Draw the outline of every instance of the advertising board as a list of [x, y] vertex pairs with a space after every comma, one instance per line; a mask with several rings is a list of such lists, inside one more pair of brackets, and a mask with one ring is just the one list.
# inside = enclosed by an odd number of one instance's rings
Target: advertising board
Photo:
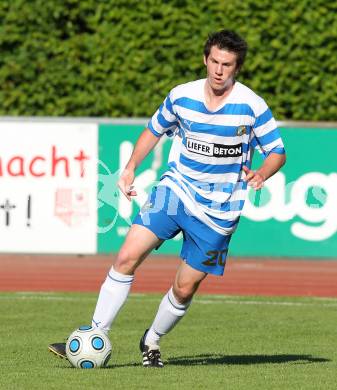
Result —
[[22, 253], [95, 253], [97, 245], [96, 241], [97, 209], [97, 173], [98, 127], [96, 123], [33, 122], [12, 121], [1, 122], [0, 131], [1, 142], [0, 147], [0, 251]]

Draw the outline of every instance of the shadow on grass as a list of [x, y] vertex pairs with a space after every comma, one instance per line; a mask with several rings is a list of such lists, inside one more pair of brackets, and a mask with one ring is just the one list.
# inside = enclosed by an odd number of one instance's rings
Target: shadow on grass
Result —
[[297, 364], [301, 364], [322, 363], [331, 361], [330, 359], [315, 357], [308, 355], [287, 354], [265, 355], [217, 355], [203, 354], [205, 355], [187, 356], [175, 357], [167, 359], [167, 363], [171, 365], [187, 366], [200, 365], [243, 365], [266, 364], [280, 364], [293, 362]]
[[[204, 355], [186, 356], [174, 357], [164, 360], [164, 364], [174, 366], [174, 365], [178, 366], [215, 365], [243, 365], [266, 364], [278, 364], [291, 363], [300, 364], [323, 363], [330, 362], [330, 359], [315, 357], [308, 355], [285, 354], [273, 355], [219, 355], [202, 354]], [[123, 364], [114, 364], [109, 362], [108, 366], [103, 369], [111, 369], [133, 367], [137, 367], [142, 368], [142, 364], [140, 362], [136, 362]], [[66, 368], [73, 369], [70, 365]]]

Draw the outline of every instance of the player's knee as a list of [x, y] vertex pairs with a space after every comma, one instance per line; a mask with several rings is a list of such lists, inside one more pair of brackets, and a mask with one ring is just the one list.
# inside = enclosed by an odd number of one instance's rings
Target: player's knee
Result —
[[197, 290], [193, 287], [195, 286], [187, 285], [181, 285], [175, 284], [173, 287], [173, 293], [176, 299], [179, 303], [184, 304], [190, 301], [193, 298], [194, 292]]
[[123, 274], [130, 274], [134, 272], [138, 260], [128, 249], [124, 249], [122, 248], [118, 254], [116, 260], [114, 264], [114, 270]]

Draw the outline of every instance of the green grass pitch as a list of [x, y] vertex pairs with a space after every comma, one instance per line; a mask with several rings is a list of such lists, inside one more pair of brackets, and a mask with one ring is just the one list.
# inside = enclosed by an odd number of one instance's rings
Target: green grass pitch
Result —
[[244, 297], [200, 295], [196, 297], [186, 316], [176, 328], [162, 340], [161, 346], [165, 369], [146, 369], [142, 367], [138, 344], [143, 331], [151, 322], [161, 297], [153, 294], [132, 294], [116, 321], [110, 334], [114, 353], [107, 369], [85, 370], [71, 368], [68, 362], [55, 357], [47, 351], [47, 343], [62, 341], [78, 326], [90, 323], [97, 295], [85, 293], [0, 293], [0, 316], [1, 320], [0, 335], [0, 389], [95, 389], [243, 389], [247, 390], [262, 389], [303, 389], [322, 390], [337, 389], [337, 299]]

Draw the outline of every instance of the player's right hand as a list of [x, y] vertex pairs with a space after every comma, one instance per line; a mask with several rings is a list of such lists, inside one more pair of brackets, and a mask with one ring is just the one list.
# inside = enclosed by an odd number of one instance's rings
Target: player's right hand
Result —
[[134, 189], [134, 186], [131, 184], [133, 183], [135, 178], [134, 171], [129, 169], [125, 169], [122, 173], [120, 177], [118, 182], [118, 186], [121, 191], [126, 197], [129, 201], [131, 201], [131, 197], [137, 195], [137, 193]]

